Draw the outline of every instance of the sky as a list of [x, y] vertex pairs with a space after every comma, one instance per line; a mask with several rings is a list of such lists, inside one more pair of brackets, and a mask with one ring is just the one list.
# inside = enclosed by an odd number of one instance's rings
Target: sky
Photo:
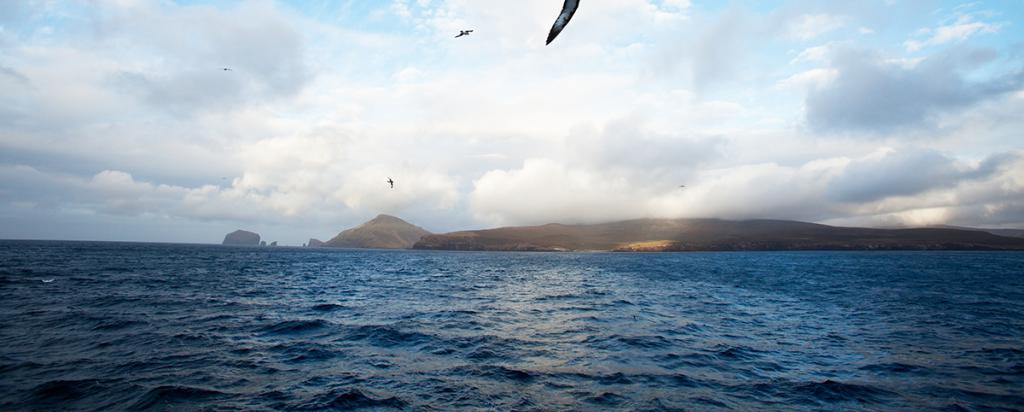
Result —
[[[290, 245], [329, 237], [382, 213], [394, 214], [434, 232], [513, 225], [598, 222], [637, 218], [791, 219], [837, 225], [896, 227], [946, 224], [982, 227], [1024, 227], [1024, 2], [1018, 0], [961, 2], [920, 0], [806, 1], [584, 0], [571, 23], [549, 47], [543, 44], [562, 3], [558, 0], [88, 1], [0, 1], [0, 238], [153, 241], [215, 243], [238, 227]], [[454, 38], [460, 29], [474, 29], [472, 36]]]

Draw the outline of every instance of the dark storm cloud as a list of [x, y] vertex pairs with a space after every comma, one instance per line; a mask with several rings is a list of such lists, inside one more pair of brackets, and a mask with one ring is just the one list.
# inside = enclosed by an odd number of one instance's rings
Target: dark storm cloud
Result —
[[1007, 153], [991, 156], [976, 167], [967, 167], [960, 165], [953, 159], [935, 151], [919, 151], [890, 153], [879, 159], [857, 161], [849, 165], [842, 174], [831, 181], [827, 192], [830, 199], [844, 202], [861, 203], [874, 201], [893, 196], [910, 196], [933, 189], [952, 187], [965, 180], [989, 178], [998, 172], [1006, 165], [1018, 160], [1019, 156]]
[[968, 75], [980, 66], [998, 57], [994, 51], [959, 49], [929, 57], [915, 64], [886, 61], [880, 56], [871, 52], [846, 49], [839, 51], [832, 60], [833, 68], [837, 69], [838, 75], [832, 83], [811, 91], [806, 100], [807, 120], [810, 126], [819, 131], [854, 131], [887, 132], [900, 128], [927, 125], [934, 115], [970, 106], [981, 101], [1020, 89], [1024, 75], [1021, 71], [980, 81], [969, 80]]

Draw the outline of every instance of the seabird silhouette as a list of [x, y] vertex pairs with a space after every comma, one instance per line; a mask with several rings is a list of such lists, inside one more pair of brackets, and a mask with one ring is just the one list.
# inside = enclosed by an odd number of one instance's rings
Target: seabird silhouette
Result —
[[394, 181], [389, 177], [387, 181], [392, 189], [394, 188]]
[[40, 280], [44, 283], [51, 283], [56, 279], [50, 278], [52, 279], [46, 279]]
[[470, 35], [474, 30], [460, 30], [460, 32], [459, 34], [454, 37], [457, 38]]
[[549, 33], [546, 44], [550, 44], [566, 26], [573, 16], [577, 9], [579, 4], [579, 0], [565, 0], [561, 13], [557, 18]]
[[222, 68], [223, 71], [232, 71], [232, 69], [227, 67]]

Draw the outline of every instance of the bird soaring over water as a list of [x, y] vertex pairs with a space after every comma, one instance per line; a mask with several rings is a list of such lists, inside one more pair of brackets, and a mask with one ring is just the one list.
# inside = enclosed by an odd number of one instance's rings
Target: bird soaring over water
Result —
[[460, 30], [460, 32], [459, 34], [454, 37], [457, 38], [470, 35], [474, 30]]
[[394, 187], [394, 181], [389, 177], [387, 181], [389, 184], [391, 189], [395, 188]]
[[223, 71], [232, 71], [232, 69], [227, 67], [222, 68]]
[[579, 0], [565, 0], [561, 13], [557, 18], [549, 33], [546, 44], [550, 44], [559, 34], [565, 27], [571, 19], [579, 6]]

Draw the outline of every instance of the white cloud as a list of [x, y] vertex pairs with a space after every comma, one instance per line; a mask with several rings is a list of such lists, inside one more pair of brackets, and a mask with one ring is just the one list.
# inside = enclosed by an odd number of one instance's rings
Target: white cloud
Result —
[[1000, 29], [1002, 25], [997, 23], [989, 23], [978, 21], [971, 15], [967, 14], [958, 17], [955, 22], [945, 25], [939, 26], [933, 29], [923, 29], [919, 34], [928, 37], [920, 40], [914, 39], [908, 40], [903, 44], [907, 51], [912, 52], [918, 51], [926, 47], [950, 43], [962, 42], [977, 34], [988, 33], [995, 33]]
[[745, 57], [750, 51], [749, 46], [752, 42], [753, 36], [748, 18], [739, 12], [728, 12], [701, 33], [697, 39], [693, 50], [690, 56], [693, 86], [697, 91], [703, 91], [712, 85], [730, 80], [735, 77]]
[[691, 0], [663, 0], [663, 4], [669, 7], [669, 8], [673, 8], [679, 10], [685, 10], [691, 7]]
[[410, 82], [424, 78], [424, 73], [418, 69], [414, 67], [406, 67], [399, 71], [394, 74], [393, 77], [396, 81], [401, 82]]
[[575, 223], [604, 221], [629, 218], [643, 213], [645, 196], [638, 197], [626, 179], [587, 170], [573, 170], [552, 159], [528, 159], [519, 170], [506, 171], [498, 170], [488, 172], [475, 182], [471, 200], [472, 210], [478, 219], [495, 225], [514, 224], [539, 224], [549, 222]]
[[803, 91], [814, 89], [819, 89], [827, 86], [835, 80], [839, 74], [839, 70], [832, 68], [816, 68], [795, 74], [779, 82], [778, 86], [782, 88]]
[[[1005, 66], [977, 69], [997, 56], [968, 50], [964, 56], [885, 54], [903, 44], [885, 44], [858, 65], [836, 60], [863, 41], [885, 42], [893, 24], [848, 5], [763, 11], [739, 6], [715, 11], [680, 0], [588, 0], [555, 45], [544, 47], [544, 38], [561, 4], [544, 1], [405, 0], [372, 5], [365, 16], [309, 16], [286, 4], [269, 1], [234, 3], [102, 2], [73, 19], [17, 18], [0, 33], [0, 211], [26, 209], [100, 223], [112, 216], [128, 222], [200, 222], [204, 225], [280, 225], [294, 241], [329, 234], [385, 211], [438, 230], [554, 221], [595, 221], [646, 216], [786, 217], [795, 219], [875, 222], [919, 219], [1012, 224], [1020, 197], [1019, 167], [976, 179], [961, 179], [953, 171], [974, 170], [977, 159], [1019, 149], [1021, 94]], [[923, 129], [949, 168], [930, 170], [920, 182], [887, 182], [856, 170], [875, 165], [867, 156], [880, 144], [903, 154], [921, 152]], [[864, 183], [859, 197], [828, 190], [850, 179]], [[807, 129], [802, 104], [833, 127]], [[919, 41], [936, 37], [949, 44], [970, 30], [940, 35], [930, 30]], [[908, 114], [901, 107], [922, 108], [890, 123], [874, 121], [878, 114]], [[867, 38], [846, 27], [877, 27], [880, 35]], [[455, 30], [476, 28], [473, 36], [452, 40]], [[45, 36], [37, 21], [58, 22]], [[47, 16], [48, 11], [29, 9], [18, 15]], [[851, 139], [845, 134], [871, 133], [874, 139]], [[776, 25], [800, 10], [790, 27]], [[1020, 59], [999, 51], [1011, 67]], [[396, 179], [394, 191], [383, 180]]]
[[806, 117], [810, 126], [820, 131], [869, 131], [886, 133], [916, 127], [929, 127], [947, 113], [959, 111], [1019, 90], [1024, 84], [1024, 78], [1019, 71], [999, 74], [978, 82], [968, 75], [996, 58], [996, 53], [986, 49], [966, 49], [930, 56], [919, 61], [886, 61], [875, 52], [845, 48], [841, 53], [835, 53], [830, 66], [837, 74], [825, 86], [811, 89], [806, 98]]
[[806, 48], [798, 54], [798, 56], [791, 60], [791, 64], [794, 64], [804, 62], [822, 62], [827, 61], [828, 57], [833, 51], [836, 46], [832, 43]]
[[846, 18], [839, 16], [835, 16], [827, 14], [806, 14], [798, 17], [796, 21], [789, 24], [788, 31], [788, 36], [805, 41], [810, 40], [827, 33], [840, 29], [846, 25]]
[[[516, 169], [489, 172], [475, 182], [471, 200], [472, 209], [478, 218], [494, 225], [597, 222], [642, 217], [711, 217], [741, 219], [772, 217], [868, 225], [905, 225], [951, 223], [974, 225], [1024, 224], [1024, 213], [1019, 213], [1020, 197], [1024, 190], [1024, 153], [1014, 153], [993, 157], [983, 164], [973, 166], [926, 151], [898, 151], [883, 149], [856, 159], [841, 157], [816, 159], [793, 167], [772, 163], [754, 164], [701, 171], [682, 189], [661, 181], [650, 181], [597, 168], [573, 167], [552, 159], [529, 159]], [[921, 159], [942, 160], [937, 164], [920, 163]], [[864, 173], [874, 174], [876, 178], [865, 178]], [[989, 212], [975, 213], [979, 207]]]

